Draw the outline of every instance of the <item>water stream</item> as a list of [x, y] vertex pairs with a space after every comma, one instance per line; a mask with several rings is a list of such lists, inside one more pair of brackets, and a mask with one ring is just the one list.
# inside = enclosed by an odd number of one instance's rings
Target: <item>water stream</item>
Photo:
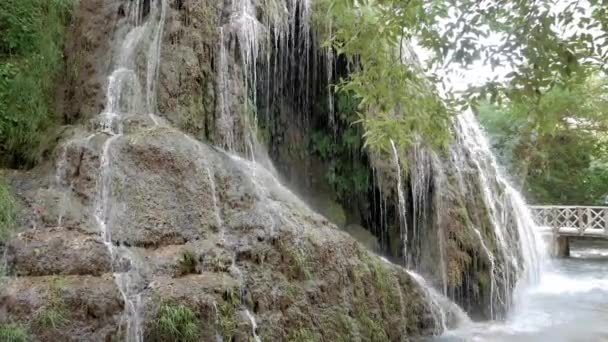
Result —
[[[113, 175], [112, 154], [113, 143], [123, 136], [122, 117], [126, 115], [135, 115], [147, 112], [153, 122], [158, 125], [158, 121], [154, 116], [162, 34], [167, 4], [165, 0], [151, 2], [150, 12], [144, 17], [143, 8], [139, 1], [135, 1], [130, 8], [130, 29], [121, 41], [115, 58], [115, 68], [109, 76], [106, 94], [106, 105], [99, 117], [100, 123], [97, 134], [107, 136], [101, 148], [100, 166], [94, 215], [103, 241], [112, 257], [114, 268], [124, 262], [128, 263], [128, 270], [121, 267], [114, 269], [114, 279], [125, 301], [124, 318], [126, 322], [125, 340], [130, 341], [143, 341], [143, 320], [141, 292], [145, 286], [145, 278], [142, 273], [144, 265], [130, 249], [115, 244], [112, 238], [112, 179]], [[136, 71], [136, 58], [141, 49], [148, 42], [146, 76], [145, 99]]]
[[404, 264], [408, 266], [408, 249], [407, 251], [408, 240], [407, 214], [403, 186], [401, 165], [399, 159], [399, 155], [395, 144], [392, 138], [390, 141], [393, 154], [393, 160], [397, 175], [397, 187], [399, 210], [400, 232], [401, 240], [402, 238]]
[[481, 341], [494, 342], [547, 342], [604, 341], [608, 340], [608, 261], [608, 246], [605, 242], [575, 241], [571, 245], [571, 258], [554, 260], [551, 266], [542, 273], [538, 283], [524, 289], [505, 320], [472, 323], [446, 333], [432, 340], [440, 342]]

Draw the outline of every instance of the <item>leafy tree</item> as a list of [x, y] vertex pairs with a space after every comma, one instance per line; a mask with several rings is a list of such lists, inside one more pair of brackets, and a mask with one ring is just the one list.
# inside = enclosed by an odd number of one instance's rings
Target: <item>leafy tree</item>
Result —
[[404, 4], [400, 12], [397, 3], [387, 1], [355, 3], [349, 0], [323, 0], [318, 3], [319, 22], [322, 23], [321, 30], [326, 38], [326, 47], [347, 60], [351, 68], [348, 78], [339, 80], [336, 86], [336, 91], [354, 94], [359, 104], [358, 122], [364, 126], [366, 145], [377, 150], [388, 150], [390, 140], [394, 141], [400, 146], [408, 146], [419, 136], [423, 136], [427, 142], [435, 146], [441, 146], [448, 140], [447, 128], [449, 124], [449, 110], [434, 88], [434, 82], [428, 78], [413, 60], [415, 56], [411, 53], [407, 40], [424, 24], [420, 21], [431, 17], [418, 15], [424, 12], [423, 2], [414, 0]]
[[[360, 100], [360, 120], [366, 131], [367, 144], [385, 150], [388, 140], [393, 139], [401, 146], [408, 146], [416, 135], [420, 135], [433, 146], [440, 146], [445, 141], [453, 95], [449, 89], [445, 91], [444, 101], [438, 98], [435, 87], [441, 79], [436, 76], [455, 64], [466, 67], [482, 61], [495, 67], [501, 66], [513, 70], [502, 79], [495, 79], [481, 86], [469, 87], [464, 98], [455, 104], [478, 106], [480, 101], [490, 98], [492, 102], [510, 101], [535, 107], [528, 114], [529, 119], [543, 125], [544, 113], [538, 105], [544, 94], [555, 88], [568, 89], [570, 81], [577, 78], [583, 79], [600, 70], [605, 70], [608, 57], [608, 0], [569, 1], [560, 9], [554, 0], [430, 0], [382, 0], [355, 2], [351, 0], [321, 0], [320, 4], [321, 22], [330, 24], [323, 28], [328, 48], [349, 60], [353, 70], [349, 78], [340, 80], [335, 89], [353, 91]], [[415, 66], [406, 46], [408, 41], [412, 41], [432, 52], [428, 69], [424, 72]], [[495, 43], [488, 43], [488, 37], [494, 37]]]
[[479, 116], [491, 138], [497, 154], [533, 200], [543, 203], [576, 204], [595, 204], [602, 201], [602, 197], [608, 193], [608, 168], [606, 168], [608, 156], [605, 144], [607, 137], [608, 109], [608, 79], [599, 77], [591, 77], [583, 80], [571, 79], [566, 87], [555, 87], [539, 96], [534, 103], [509, 101], [501, 105], [484, 103], [479, 107]]

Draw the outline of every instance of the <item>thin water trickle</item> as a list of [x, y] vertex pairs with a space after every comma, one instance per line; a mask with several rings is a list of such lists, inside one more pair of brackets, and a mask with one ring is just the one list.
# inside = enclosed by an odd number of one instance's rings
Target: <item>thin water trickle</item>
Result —
[[[155, 101], [160, 60], [161, 42], [166, 10], [166, 0], [152, 2], [147, 21], [142, 23], [142, 5], [140, 1], [134, 1], [130, 7], [131, 28], [120, 43], [115, 68], [108, 77], [105, 109], [100, 114], [100, 124], [98, 133], [106, 136], [100, 155], [100, 169], [97, 184], [97, 193], [94, 214], [102, 239], [112, 257], [113, 265], [122, 260], [128, 261], [128, 270], [115, 271], [114, 278], [125, 304], [124, 315], [126, 322], [125, 340], [131, 342], [143, 342], [142, 311], [143, 307], [141, 291], [145, 285], [145, 280], [140, 273], [144, 267], [133, 252], [127, 248], [115, 246], [112, 236], [112, 191], [113, 169], [112, 160], [113, 144], [123, 136], [122, 116], [126, 114], [142, 114], [145, 106], [151, 119], [157, 126], [159, 121], [154, 114], [155, 110]], [[148, 64], [146, 77], [145, 104], [138, 76], [135, 70], [135, 60], [142, 47], [151, 37], [151, 41], [146, 55]]]
[[255, 342], [261, 342], [261, 340], [257, 333], [257, 323], [254, 316], [251, 313], [247, 308], [245, 311], [245, 313], [249, 320], [252, 327], [252, 331], [253, 337]]
[[219, 239], [222, 244], [225, 238], [225, 230], [223, 222], [219, 208], [218, 203], [214, 178], [209, 168], [207, 166], [206, 170], [211, 189], [212, 194], [212, 198], [214, 213], [219, 232]]
[[494, 314], [495, 310], [495, 305], [497, 302], [495, 299], [496, 277], [495, 259], [494, 256], [487, 247], [485, 242], [481, 233], [477, 228], [473, 228], [475, 232], [477, 237], [479, 238], [479, 242], [490, 263], [490, 308], [489, 306], [490, 312], [490, 319], [494, 319], [496, 318]]
[[397, 173], [397, 187], [399, 207], [400, 229], [400, 233], [401, 239], [403, 246], [403, 251], [404, 264], [408, 267], [408, 237], [407, 216], [406, 205], [404, 191], [403, 186], [401, 166], [397, 149], [395, 144], [392, 138], [390, 141], [393, 153], [393, 157], [394, 165], [396, 169]]

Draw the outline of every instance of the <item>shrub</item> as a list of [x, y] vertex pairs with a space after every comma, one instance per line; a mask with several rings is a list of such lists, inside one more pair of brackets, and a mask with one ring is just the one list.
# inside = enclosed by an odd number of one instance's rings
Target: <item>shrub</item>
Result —
[[178, 271], [180, 276], [196, 273], [197, 261], [196, 255], [190, 250], [186, 250], [182, 253], [182, 257], [179, 261]]
[[69, 311], [62, 297], [61, 292], [64, 286], [61, 280], [57, 278], [54, 278], [49, 288], [48, 293], [47, 303], [41, 307], [36, 316], [36, 323], [43, 328], [50, 328], [57, 329], [65, 325], [69, 319]]
[[199, 320], [194, 312], [185, 305], [168, 302], [163, 302], [160, 307], [153, 326], [149, 334], [150, 341], [161, 341], [192, 342], [201, 340], [201, 330]]
[[0, 341], [7, 342], [25, 342], [29, 341], [28, 334], [26, 330], [23, 326], [11, 323], [9, 324], [0, 324]]
[[42, 146], [48, 147], [49, 133], [57, 119], [52, 109], [53, 97], [57, 79], [63, 67], [62, 47], [65, 31], [73, 4], [73, 0], [1, 0], [0, 6], [0, 164], [11, 166], [30, 166], [40, 159]]

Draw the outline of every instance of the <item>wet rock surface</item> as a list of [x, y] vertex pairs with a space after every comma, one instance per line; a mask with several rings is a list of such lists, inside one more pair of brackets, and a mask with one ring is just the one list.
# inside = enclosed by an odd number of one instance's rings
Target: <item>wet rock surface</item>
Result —
[[[136, 269], [143, 279], [138, 285], [145, 309], [142, 313], [147, 331], [152, 327], [159, 304], [167, 302], [184, 304], [195, 312], [210, 341], [216, 334], [245, 340], [253, 336], [251, 323], [242, 312], [249, 311], [257, 321], [257, 334], [267, 340], [290, 340], [298, 330], [320, 340], [345, 336], [365, 340], [379, 334], [390, 340], [432, 331], [433, 321], [419, 288], [402, 269], [382, 261], [368, 252], [356, 241], [310, 209], [262, 167], [198, 142], [169, 126], [143, 129], [116, 139], [109, 148], [113, 215], [107, 226], [112, 232], [111, 243], [129, 251], [135, 261], [130, 264], [111, 259], [98, 234], [86, 234], [74, 221], [86, 226], [91, 222], [72, 216], [69, 210], [49, 210], [63, 213], [62, 222], [71, 222], [71, 228], [60, 227], [52, 216], [44, 220], [48, 224], [24, 230], [9, 243], [8, 259], [16, 277], [1, 292], [0, 310], [5, 313], [3, 319], [27, 323], [27, 317], [49, 302], [44, 290], [57, 282], [67, 309], [104, 298], [78, 320], [68, 321], [63, 335], [55, 335], [52, 329], [31, 326], [31, 333], [41, 341], [50, 341], [52, 336], [68, 336], [74, 340], [107, 340], [121, 335], [123, 303], [111, 273]], [[86, 211], [93, 212], [95, 193], [83, 196], [73, 187], [66, 192], [71, 201], [48, 201], [50, 206], [60, 206], [77, 200]], [[87, 182], [88, 174], [69, 172], [69, 183]], [[51, 182], [45, 191], [65, 191]], [[37, 194], [40, 190], [25, 193]]]
[[[7, 243], [6, 254], [11, 277], [0, 290], [0, 323], [14, 322], [25, 326], [34, 341], [123, 341], [130, 324], [140, 324], [145, 341], [164, 340], [158, 336], [158, 323], [164, 315], [163, 307], [181, 305], [193, 313], [202, 341], [248, 341], [257, 336], [263, 341], [313, 340], [318, 341], [399, 341], [436, 332], [436, 323], [422, 289], [405, 270], [379, 258], [291, 193], [265, 168], [198, 141], [201, 137], [217, 145], [246, 144], [242, 125], [250, 113], [236, 114], [243, 110], [242, 71], [235, 55], [238, 45], [233, 36], [221, 36], [217, 29], [228, 20], [230, 3], [184, 0], [169, 1], [160, 69], [157, 106], [163, 121], [140, 111], [123, 115], [108, 127], [94, 117], [104, 109], [104, 96], [110, 65], [118, 47], [107, 43], [108, 37], [125, 35], [127, 1], [82, 0], [75, 14], [67, 60], [76, 70], [65, 86], [64, 112], [69, 122], [79, 122], [80, 126], [66, 133], [52, 160], [36, 169], [7, 176], [22, 208], [17, 235]], [[217, 83], [218, 41], [229, 46], [227, 78], [223, 84]], [[66, 318], [49, 325], [48, 308], [61, 311]], [[136, 55], [136, 73], [145, 73], [145, 58]], [[220, 105], [217, 92], [224, 91], [230, 102]], [[345, 226], [344, 212], [332, 219]], [[239, 122], [222, 122], [222, 113]], [[126, 314], [137, 304], [135, 318]], [[361, 226], [348, 229], [361, 232]], [[304, 145], [304, 135], [297, 142]]]
[[11, 257], [14, 274], [18, 276], [72, 275], [92, 275], [97, 276], [111, 272], [111, 258], [105, 245], [100, 240], [98, 235], [88, 235], [75, 231], [57, 228], [39, 231], [31, 230], [19, 234], [8, 247], [8, 253]]

